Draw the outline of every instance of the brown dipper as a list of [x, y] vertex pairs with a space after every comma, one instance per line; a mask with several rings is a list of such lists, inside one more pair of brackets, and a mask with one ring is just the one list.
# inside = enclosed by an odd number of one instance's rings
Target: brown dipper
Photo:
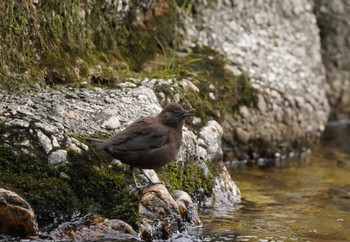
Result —
[[182, 139], [182, 128], [186, 117], [189, 116], [194, 115], [195, 111], [194, 109], [184, 110], [182, 106], [175, 103], [171, 103], [156, 116], [151, 116], [140, 118], [135, 121], [123, 130], [117, 133], [107, 140], [103, 140], [91, 138], [87, 139], [88, 142], [109, 153], [112, 157], [117, 159], [131, 167], [134, 181], [136, 188], [140, 188], [140, 185], [136, 182], [134, 174], [133, 167], [139, 168], [149, 181], [152, 184], [157, 184], [160, 182], [155, 182], [144, 173], [143, 169], [155, 169], [163, 166], [174, 159], [181, 145]]

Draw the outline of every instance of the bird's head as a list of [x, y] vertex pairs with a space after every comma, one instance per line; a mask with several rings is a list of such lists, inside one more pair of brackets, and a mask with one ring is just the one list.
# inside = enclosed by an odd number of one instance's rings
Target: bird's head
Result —
[[158, 116], [164, 124], [177, 128], [181, 128], [183, 125], [184, 121], [186, 117], [191, 116], [195, 114], [195, 109], [190, 109], [186, 110], [180, 105], [176, 103], [171, 103], [164, 108]]

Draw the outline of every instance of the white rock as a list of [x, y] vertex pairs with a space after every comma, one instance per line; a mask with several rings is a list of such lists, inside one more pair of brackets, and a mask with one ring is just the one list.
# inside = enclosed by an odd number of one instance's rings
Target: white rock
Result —
[[51, 139], [42, 132], [41, 130], [37, 130], [37, 136], [40, 143], [46, 153], [49, 153], [52, 149], [53, 148], [51, 143]]
[[54, 151], [49, 155], [48, 160], [49, 165], [57, 165], [61, 164], [66, 163], [68, 162], [67, 157], [68, 154], [66, 150], [56, 150], [58, 151]]

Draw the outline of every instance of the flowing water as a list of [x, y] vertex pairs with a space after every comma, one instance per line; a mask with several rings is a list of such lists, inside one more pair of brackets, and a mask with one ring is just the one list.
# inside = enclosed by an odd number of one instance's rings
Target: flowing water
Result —
[[230, 172], [233, 179], [241, 190], [243, 201], [237, 208], [222, 207], [214, 210], [210, 209], [202, 211], [201, 216], [204, 223], [204, 230], [196, 235], [204, 241], [350, 241], [350, 126], [347, 122], [329, 126], [320, 144], [316, 145], [308, 156], [300, 159], [287, 160], [269, 168], [231, 168]]

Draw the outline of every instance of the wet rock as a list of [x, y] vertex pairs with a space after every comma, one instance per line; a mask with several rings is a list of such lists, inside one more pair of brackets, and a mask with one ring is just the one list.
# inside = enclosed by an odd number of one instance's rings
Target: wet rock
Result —
[[4, 189], [0, 187], [0, 234], [5, 234], [17, 237], [37, 236], [39, 232], [38, 227], [33, 210], [30, 206], [25, 200], [15, 193]]
[[128, 224], [120, 220], [116, 219], [111, 219], [111, 220], [95, 215], [93, 215], [74, 219], [76, 221], [67, 222], [60, 225], [60, 227], [50, 233], [49, 236], [52, 240], [57, 241], [81, 241], [114, 240], [118, 240], [139, 241], [139, 237], [137, 232]]
[[217, 206], [223, 205], [227, 205], [231, 206], [240, 202], [241, 200], [241, 196], [240, 191], [236, 184], [235, 184], [225, 166], [222, 166], [220, 174], [215, 178], [215, 184], [213, 189], [213, 193], [214, 195], [212, 203], [214, 203], [216, 207]]
[[139, 203], [139, 213], [141, 217], [140, 226], [141, 239], [145, 240], [168, 239], [175, 233], [183, 229], [184, 225], [179, 210], [178, 206], [176, 202], [169, 193], [165, 186], [161, 184], [157, 184], [148, 187], [143, 190], [141, 199]]
[[58, 151], [53, 151], [48, 157], [48, 161], [49, 165], [58, 165], [63, 163], [67, 163], [68, 162], [67, 157], [68, 154], [66, 150], [56, 150]]
[[184, 221], [189, 224], [196, 227], [199, 226], [203, 226], [198, 214], [196, 208], [193, 203], [191, 197], [186, 192], [179, 190], [175, 190], [170, 193], [178, 205], [179, 211]]
[[[142, 192], [142, 196], [139, 205], [139, 211], [141, 219], [140, 231], [142, 239], [146, 240], [163, 239], [168, 239], [172, 236], [180, 231], [183, 231], [185, 228], [202, 226], [202, 223], [190, 196], [185, 191], [175, 190], [170, 194], [163, 184], [158, 184], [145, 188]], [[159, 181], [159, 179], [154, 170], [150, 170], [146, 169], [145, 171], [152, 180]]]
[[189, 235], [188, 233], [184, 232], [180, 233], [177, 233], [172, 236], [169, 241], [172, 242], [200, 242], [203, 241], [199, 239]]

